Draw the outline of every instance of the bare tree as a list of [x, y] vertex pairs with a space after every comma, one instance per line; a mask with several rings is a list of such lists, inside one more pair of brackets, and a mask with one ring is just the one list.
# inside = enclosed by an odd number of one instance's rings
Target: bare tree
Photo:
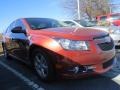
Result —
[[76, 7], [77, 3], [77, 0], [61, 0], [61, 7], [63, 8], [63, 12], [65, 12], [69, 14], [68, 18], [71, 17], [69, 18], [74, 18], [74, 20], [77, 16], [77, 5]]
[[[109, 0], [80, 0], [79, 7], [80, 5], [80, 13], [81, 17], [85, 17], [86, 16], [90, 19], [95, 18], [97, 16], [102, 14], [106, 14], [110, 12]], [[71, 15], [73, 15], [73, 18], [77, 18], [77, 0], [64, 0], [63, 2], [63, 6], [65, 9], [70, 11]]]

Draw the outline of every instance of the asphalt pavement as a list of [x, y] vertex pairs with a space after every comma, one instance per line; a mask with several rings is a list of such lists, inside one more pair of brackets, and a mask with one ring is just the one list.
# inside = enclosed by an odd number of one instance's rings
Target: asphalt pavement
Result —
[[67, 79], [57, 80], [51, 83], [43, 83], [36, 74], [31, 67], [30, 67], [19, 61], [14, 59], [6, 60], [3, 56], [2, 54], [0, 57], [0, 90], [120, 90], [120, 54], [118, 53], [116, 57], [117, 59], [117, 64], [108, 72], [102, 75], [92, 76], [86, 78], [76, 79], [71, 79], [73, 80]]
[[6, 68], [1, 65], [0, 66], [0, 90], [33, 90], [33, 89], [29, 87], [26, 83], [15, 75], [10, 71], [6, 69]]

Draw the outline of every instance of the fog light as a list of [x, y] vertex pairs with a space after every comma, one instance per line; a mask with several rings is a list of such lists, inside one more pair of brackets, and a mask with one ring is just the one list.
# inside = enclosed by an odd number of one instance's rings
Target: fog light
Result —
[[74, 72], [75, 74], [79, 72], [79, 67], [75, 67], [74, 70]]
[[70, 71], [74, 72], [76, 75], [79, 71], [79, 67], [77, 66], [72, 69], [68, 71]]
[[68, 70], [69, 71], [75, 73], [75, 74], [80, 73], [84, 73], [94, 71], [92, 70], [96, 68], [92, 66], [76, 66]]
[[91, 66], [86, 66], [86, 67], [88, 70], [95, 69], [97, 67]]
[[80, 66], [82, 67], [77, 66], [75, 67], [73, 67], [73, 68], [68, 71], [70, 71], [76, 74], [78, 73], [87, 72], [88, 68], [86, 67]]

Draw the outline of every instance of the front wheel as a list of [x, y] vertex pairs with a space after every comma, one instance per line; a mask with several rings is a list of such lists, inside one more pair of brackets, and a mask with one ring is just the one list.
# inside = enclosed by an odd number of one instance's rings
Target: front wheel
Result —
[[35, 69], [40, 78], [44, 81], [50, 81], [54, 79], [55, 78], [54, 75], [55, 75], [54, 71], [53, 64], [50, 59], [48, 55], [44, 52], [38, 49], [39, 50], [35, 50], [33, 54], [34, 66]]

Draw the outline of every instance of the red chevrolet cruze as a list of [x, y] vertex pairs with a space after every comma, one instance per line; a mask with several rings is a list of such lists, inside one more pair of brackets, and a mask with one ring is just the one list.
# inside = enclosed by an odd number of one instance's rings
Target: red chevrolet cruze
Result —
[[4, 52], [4, 56], [8, 59], [8, 58], [13, 57], [24, 62], [29, 64], [32, 65], [42, 80], [46, 81], [53, 80], [56, 76], [73, 77], [79, 77], [84, 75], [95, 74], [103, 73], [107, 71], [112, 67], [114, 60], [115, 52], [113, 40], [111, 38], [108, 33], [101, 31], [88, 28], [76, 28], [68, 27], [62, 23], [56, 20], [47, 18], [22, 18], [12, 22], [3, 35], [3, 40], [2, 44]]

